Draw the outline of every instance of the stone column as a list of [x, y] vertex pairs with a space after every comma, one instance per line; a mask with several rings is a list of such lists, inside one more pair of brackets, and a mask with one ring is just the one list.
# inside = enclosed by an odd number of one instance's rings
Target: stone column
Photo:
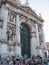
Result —
[[16, 43], [20, 43], [20, 23], [19, 18], [19, 14], [17, 14], [16, 19]]
[[31, 58], [33, 55], [37, 55], [36, 46], [37, 42], [36, 44], [36, 36], [35, 27], [33, 25], [30, 33], [31, 33]]
[[6, 34], [7, 24], [8, 12], [7, 8], [3, 5], [1, 9], [1, 16], [3, 19], [3, 23], [2, 34], [2, 39], [6, 40]]
[[46, 46], [45, 37], [43, 27], [42, 25], [42, 29], [43, 41], [43, 48], [45, 48], [41, 51], [43, 51], [43, 55], [42, 53], [43, 57], [45, 57], [45, 51], [48, 55], [46, 48], [48, 48]]
[[46, 47], [45, 37], [43, 27], [42, 25], [42, 29], [43, 41], [43, 47], [47, 48]]
[[17, 14], [16, 17], [16, 36], [15, 40], [17, 45], [16, 47], [16, 51], [15, 49], [16, 52], [16, 55], [20, 55], [21, 57], [21, 48], [20, 37], [20, 23], [19, 18], [19, 14]]
[[39, 36], [38, 27], [37, 23], [35, 24], [36, 28], [36, 32], [37, 44], [39, 47]]
[[39, 47], [39, 35], [38, 28], [38, 24], [37, 23], [35, 24], [36, 28], [36, 34], [37, 46], [37, 51], [40, 56], [40, 54], [39, 50], [40, 52]]

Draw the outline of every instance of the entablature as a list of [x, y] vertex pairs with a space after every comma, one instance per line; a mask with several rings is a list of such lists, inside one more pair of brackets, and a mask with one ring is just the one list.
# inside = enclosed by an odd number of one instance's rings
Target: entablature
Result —
[[18, 13], [23, 15], [31, 19], [36, 21], [40, 24], [41, 24], [45, 21], [42, 19], [38, 18], [38, 16], [36, 16], [26, 11], [19, 6], [13, 6], [7, 3], [6, 6], [9, 10], [13, 11], [17, 14]]

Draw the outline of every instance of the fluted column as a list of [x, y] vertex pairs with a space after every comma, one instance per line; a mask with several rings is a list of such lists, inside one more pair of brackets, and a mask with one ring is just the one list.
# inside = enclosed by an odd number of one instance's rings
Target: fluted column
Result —
[[19, 18], [19, 14], [17, 14], [16, 17], [16, 36], [15, 40], [17, 45], [16, 47], [16, 51], [15, 49], [16, 52], [16, 55], [20, 55], [21, 57], [21, 48], [20, 37], [20, 23]]
[[6, 34], [7, 24], [8, 12], [7, 8], [3, 5], [1, 11], [1, 16], [3, 20], [3, 24], [2, 31], [2, 39], [6, 40]]
[[31, 58], [33, 55], [37, 55], [36, 46], [36, 36], [35, 27], [33, 25], [30, 33], [31, 33]]

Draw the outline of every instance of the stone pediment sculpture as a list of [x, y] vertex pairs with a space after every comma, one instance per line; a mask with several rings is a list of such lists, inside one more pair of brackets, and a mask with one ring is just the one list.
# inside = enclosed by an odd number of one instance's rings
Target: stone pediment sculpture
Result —
[[43, 21], [41, 14], [39, 14], [39, 17], [36, 13], [34, 9], [33, 11], [32, 9], [29, 5], [28, 0], [26, 0], [26, 3], [20, 7], [22, 8], [22, 9], [28, 13], [38, 18]]
[[20, 4], [21, 4], [20, 0], [13, 0], [16, 2]]
[[33, 11], [29, 5], [28, 0], [26, 0], [26, 3], [22, 6], [21, 7], [26, 11], [30, 13], [30, 14], [37, 15], [35, 12], [36, 11]]
[[8, 2], [11, 3], [19, 5], [22, 5], [21, 7], [28, 12], [32, 14], [37, 15], [34, 11], [30, 8], [29, 3], [26, 2], [25, 5], [23, 5], [21, 4], [20, 0], [0, 0], [0, 3], [3, 3], [1, 4], [0, 5], [1, 7], [2, 4]]
[[36, 11], [34, 11], [29, 7], [25, 6], [21, 6], [24, 10], [32, 14], [37, 15], [35, 12]]

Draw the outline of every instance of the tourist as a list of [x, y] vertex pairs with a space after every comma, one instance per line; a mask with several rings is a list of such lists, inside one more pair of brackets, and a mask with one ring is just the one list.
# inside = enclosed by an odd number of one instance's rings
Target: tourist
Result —
[[9, 65], [13, 65], [13, 61], [11, 60], [10, 59]]
[[23, 65], [25, 65], [25, 59], [23, 59]]
[[8, 65], [10, 61], [10, 57], [8, 56], [7, 56], [7, 61]]

